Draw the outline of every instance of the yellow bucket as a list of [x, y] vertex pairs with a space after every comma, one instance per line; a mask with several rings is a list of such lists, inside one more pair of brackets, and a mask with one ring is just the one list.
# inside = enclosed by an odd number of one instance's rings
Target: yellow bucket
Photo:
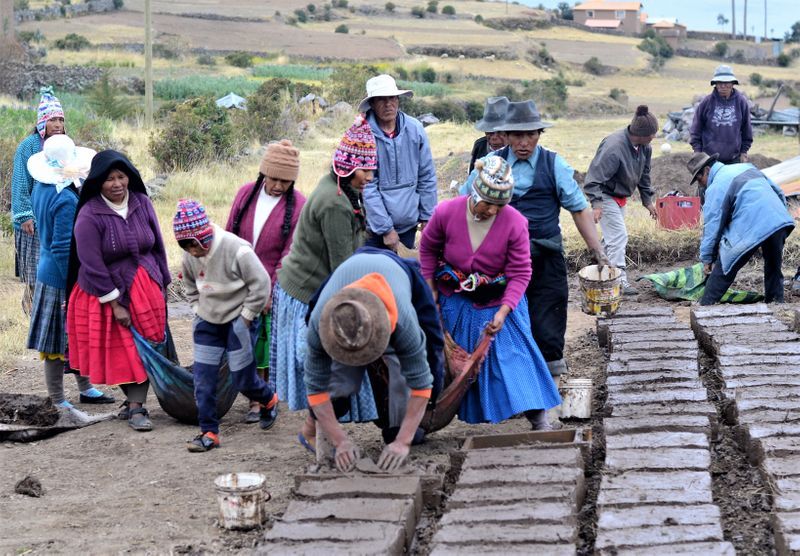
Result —
[[621, 297], [621, 278], [622, 272], [617, 268], [605, 266], [600, 270], [597, 265], [590, 265], [581, 269], [578, 273], [582, 297], [581, 298], [582, 309], [586, 314], [612, 316], [619, 308]]

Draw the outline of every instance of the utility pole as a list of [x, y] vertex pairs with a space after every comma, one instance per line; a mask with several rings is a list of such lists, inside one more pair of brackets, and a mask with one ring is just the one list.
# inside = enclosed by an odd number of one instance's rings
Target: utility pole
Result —
[[767, 28], [767, 0], [764, 0], [764, 41], [768, 41]]
[[747, 0], [744, 0], [744, 6], [743, 27], [743, 37], [746, 42], [747, 38]]
[[145, 54], [145, 124], [148, 129], [153, 128], [153, 85], [152, 62], [152, 29], [151, 0], [145, 0], [145, 42], [144, 46]]
[[731, 0], [732, 10], [732, 18], [731, 16], [732, 30], [731, 37], [734, 41], [736, 38], [736, 26], [735, 5], [735, 0]]

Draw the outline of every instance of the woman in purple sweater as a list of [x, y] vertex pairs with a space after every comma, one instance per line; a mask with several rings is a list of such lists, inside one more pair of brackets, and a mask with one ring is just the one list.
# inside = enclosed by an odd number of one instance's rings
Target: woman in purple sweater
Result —
[[153, 429], [144, 405], [148, 390], [148, 379], [130, 330], [131, 325], [145, 338], [154, 342], [162, 342], [165, 336], [166, 316], [165, 288], [171, 281], [164, 245], [156, 215], [138, 171], [123, 154], [107, 149], [94, 157], [77, 206], [67, 283], [67, 323], [70, 366], [97, 384], [119, 385], [126, 396], [125, 408], [120, 414], [134, 430], [147, 431]]
[[551, 429], [545, 411], [560, 404], [560, 397], [543, 358], [532, 337], [525, 291], [531, 276], [530, 251], [527, 221], [515, 208], [506, 206], [514, 191], [510, 165], [501, 157], [491, 156], [476, 162], [477, 174], [470, 194], [439, 204], [424, 231], [420, 245], [420, 259], [422, 272], [439, 304], [443, 324], [458, 345], [469, 351], [475, 349], [483, 332], [496, 336], [475, 383], [466, 394], [459, 410], [459, 419], [470, 423], [499, 422], [523, 411], [535, 430]]
[[[261, 262], [269, 274], [272, 284], [276, 284], [276, 272], [283, 257], [288, 254], [300, 213], [306, 199], [294, 186], [299, 173], [299, 151], [288, 139], [268, 144], [260, 165], [257, 181], [246, 184], [239, 189], [231, 209], [226, 230], [250, 242]], [[255, 352], [258, 373], [263, 378], [269, 375], [269, 351], [271, 327], [270, 309], [271, 299], [260, 322]], [[260, 402], [251, 400], [250, 408], [243, 422], [255, 423], [260, 421]]]

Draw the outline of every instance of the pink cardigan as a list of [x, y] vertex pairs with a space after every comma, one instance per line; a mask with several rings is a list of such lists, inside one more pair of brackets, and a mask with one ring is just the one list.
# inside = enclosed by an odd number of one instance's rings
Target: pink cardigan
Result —
[[[288, 236], [284, 238], [282, 234], [282, 229], [286, 212], [286, 195], [283, 195], [270, 214], [257, 240], [252, 237], [257, 198], [253, 199], [242, 216], [240, 222], [239, 237], [251, 243], [262, 264], [269, 274], [273, 285], [276, 279], [276, 271], [280, 266], [281, 259], [288, 254], [296, 225], [306, 199], [295, 187], [294, 194], [295, 203], [292, 215], [291, 225]], [[241, 187], [238, 192], [233, 203], [225, 229], [232, 232], [234, 218], [246, 201], [254, 186], [255, 182], [251, 182]]]
[[[472, 251], [466, 216], [468, 196], [464, 196], [439, 203], [423, 232], [419, 250], [422, 274], [427, 279], [432, 279], [441, 261], [467, 274], [481, 272], [491, 276], [505, 272], [508, 283], [502, 299], [492, 305], [505, 304], [514, 309], [524, 294], [532, 274], [528, 224], [526, 218], [511, 206], [506, 206], [499, 212], [486, 237], [476, 252]], [[439, 291], [445, 295], [450, 295], [452, 291], [439, 282]]]

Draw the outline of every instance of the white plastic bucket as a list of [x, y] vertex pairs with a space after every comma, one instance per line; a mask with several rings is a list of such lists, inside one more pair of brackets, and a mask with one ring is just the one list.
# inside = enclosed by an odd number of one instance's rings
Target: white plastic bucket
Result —
[[561, 417], [566, 418], [589, 419], [591, 415], [592, 399], [592, 380], [584, 378], [574, 378], [566, 381], [561, 387], [562, 402], [561, 407]]
[[266, 512], [265, 503], [271, 497], [265, 489], [266, 478], [263, 474], [255, 473], [230, 473], [216, 477], [215, 483], [220, 512], [220, 525], [227, 529], [252, 529], [260, 526], [266, 520]]

